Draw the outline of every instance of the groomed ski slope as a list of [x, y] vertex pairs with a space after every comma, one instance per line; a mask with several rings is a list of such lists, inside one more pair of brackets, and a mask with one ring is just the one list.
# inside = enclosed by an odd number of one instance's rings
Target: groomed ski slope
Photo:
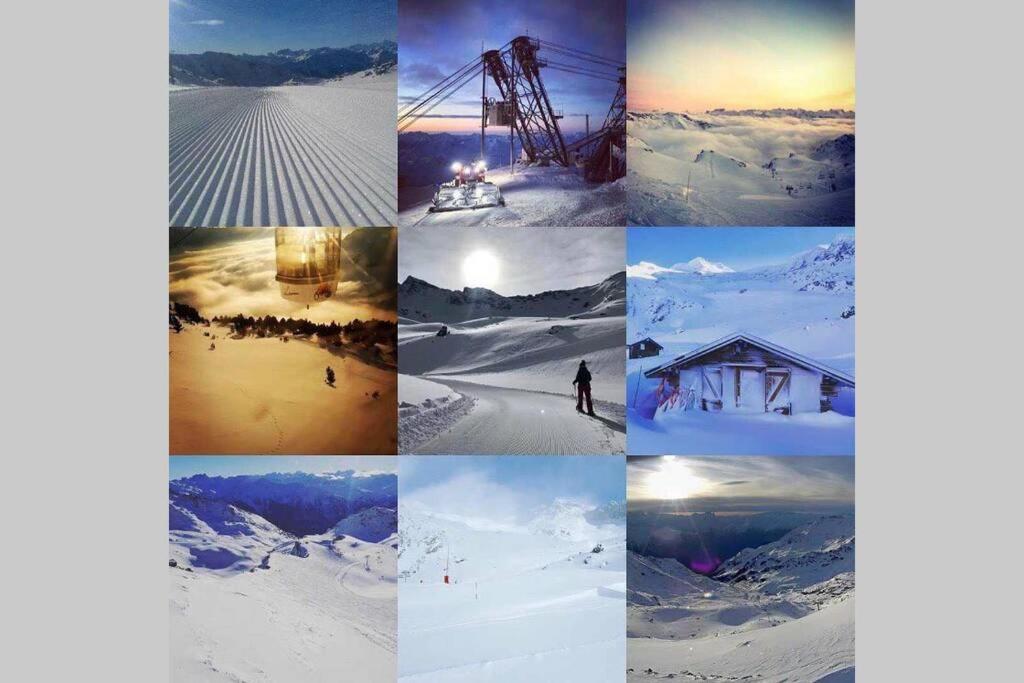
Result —
[[[408, 683], [523, 683], [539, 681], [562, 681], [566, 683], [619, 683], [625, 666], [625, 528], [621, 525], [592, 526], [581, 519], [569, 528], [554, 530], [559, 519], [571, 510], [556, 507], [542, 512], [550, 527], [541, 530], [534, 525], [510, 527], [449, 515], [433, 515], [403, 508], [399, 563], [400, 619], [399, 680]], [[452, 584], [443, 584], [444, 566], [450, 555]], [[595, 543], [602, 543], [603, 551], [592, 553]]]
[[596, 417], [576, 413], [574, 400], [568, 393], [561, 395], [506, 388], [439, 378], [440, 383], [475, 401], [473, 410], [437, 437], [415, 448], [415, 453], [432, 454], [494, 454], [498, 455], [533, 454], [563, 455], [586, 454], [620, 454], [624, 452], [625, 442], [624, 412], [620, 406], [608, 403], [595, 405]]
[[498, 185], [506, 204], [502, 206], [466, 210], [429, 213], [434, 187], [405, 190], [423, 198], [400, 212], [399, 227], [429, 227], [435, 225], [481, 226], [506, 226], [511, 227], [534, 226], [593, 227], [626, 225], [626, 191], [621, 183], [588, 183], [582, 176], [580, 170], [549, 166], [517, 168], [512, 174], [507, 167], [488, 171], [487, 180]]
[[393, 74], [376, 77], [352, 76], [329, 84], [258, 88], [234, 87], [197, 88], [170, 91], [169, 170], [169, 223], [173, 226], [196, 227], [223, 226], [395, 226], [397, 201], [394, 182], [397, 167], [396, 136], [393, 120], [395, 78]]

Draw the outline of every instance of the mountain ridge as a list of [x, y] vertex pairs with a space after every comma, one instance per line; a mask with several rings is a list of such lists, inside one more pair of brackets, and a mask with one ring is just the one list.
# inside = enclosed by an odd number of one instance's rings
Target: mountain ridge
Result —
[[397, 44], [393, 41], [380, 41], [376, 43], [360, 44], [339, 48], [324, 47], [300, 50], [284, 49], [262, 55], [238, 54], [214, 51], [198, 53], [170, 53], [169, 58], [169, 83], [176, 85], [204, 85], [265, 87], [305, 82], [318, 82], [365, 71], [384, 73], [393, 69], [397, 64]]

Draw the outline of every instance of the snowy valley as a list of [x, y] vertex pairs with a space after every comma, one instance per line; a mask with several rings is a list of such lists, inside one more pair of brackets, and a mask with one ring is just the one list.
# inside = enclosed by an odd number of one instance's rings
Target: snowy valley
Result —
[[170, 654], [171, 680], [204, 681], [321, 681], [328, 678], [386, 682], [394, 679], [397, 653], [397, 476], [348, 471], [320, 474], [305, 473], [222, 476], [195, 475], [170, 481], [169, 504]]
[[678, 560], [629, 552], [628, 663], [627, 678], [630, 683], [651, 683], [664, 680], [731, 681], [753, 679], [770, 683], [854, 682], [854, 523], [852, 515], [821, 515], [792, 529], [773, 542], [743, 549], [718, 566], [709, 576], [697, 573]]

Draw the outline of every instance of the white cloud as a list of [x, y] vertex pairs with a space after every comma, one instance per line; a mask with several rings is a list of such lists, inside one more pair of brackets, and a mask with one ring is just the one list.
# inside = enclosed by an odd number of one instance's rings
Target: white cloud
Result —
[[219, 19], [212, 19], [208, 20], [195, 20], [188, 23], [193, 25], [212, 26], [218, 26], [224, 24], [224, 21]]

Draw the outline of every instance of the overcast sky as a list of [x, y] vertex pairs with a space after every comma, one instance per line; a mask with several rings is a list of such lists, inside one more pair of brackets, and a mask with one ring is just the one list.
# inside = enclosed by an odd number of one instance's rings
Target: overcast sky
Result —
[[[630, 510], [691, 512], [746, 513], [777, 511], [830, 513], [853, 512], [855, 458], [846, 456], [816, 457], [801, 456], [791, 457], [754, 456], [742, 457], [637, 456], [627, 459], [627, 494]], [[664, 492], [673, 490], [673, 482], [678, 482], [678, 490], [687, 494], [677, 500], [667, 496]]]
[[437, 513], [469, 516], [499, 522], [517, 523], [531, 518], [538, 508], [549, 505], [559, 498], [596, 506], [611, 502], [625, 500], [625, 458], [612, 456], [429, 456], [404, 456], [399, 459], [399, 505], [413, 505]]
[[[624, 63], [626, 58], [625, 0], [521, 0], [503, 3], [467, 2], [460, 0], [433, 0], [429, 2], [403, 2], [399, 16], [400, 67], [399, 72], [399, 105], [403, 105], [480, 55], [482, 49], [498, 49], [518, 35], [527, 35]], [[617, 82], [548, 69], [542, 69], [542, 77], [553, 106], [565, 116], [559, 123], [564, 131], [583, 130], [584, 114], [590, 114], [592, 130], [603, 121], [618, 87]], [[424, 119], [410, 129], [432, 132], [479, 131], [481, 79], [475, 79], [430, 114], [437, 117]], [[585, 65], [590, 69], [617, 75], [615, 68], [577, 61], [543, 50], [539, 53], [549, 61], [569, 65]], [[488, 96], [496, 96], [496, 86], [491, 81]], [[466, 116], [470, 118], [447, 118], [452, 116]]]
[[463, 273], [463, 265], [469, 255], [483, 250], [492, 254], [499, 264], [495, 283], [490, 288], [503, 295], [528, 294], [595, 284], [625, 268], [625, 231], [621, 228], [512, 228], [506, 227], [480, 228], [431, 227], [401, 230], [398, 272], [399, 283], [410, 275], [447, 289], [461, 289], [472, 284], [467, 282]]
[[739, 270], [788, 262], [791, 258], [820, 244], [828, 244], [839, 236], [853, 234], [853, 228], [740, 228], [718, 229], [696, 228], [629, 228], [627, 240], [627, 261], [631, 266], [645, 260], [666, 267], [701, 257], [716, 262], [721, 262], [735, 270]]
[[206, 51], [228, 52], [234, 54], [264, 54], [284, 49], [305, 49], [323, 47], [347, 47], [354, 44], [397, 39], [396, 0], [169, 0], [169, 35], [171, 52], [198, 53]]
[[225, 476], [299, 472], [310, 473], [319, 473], [352, 470], [363, 472], [385, 472], [394, 473], [397, 469], [397, 458], [393, 456], [300, 456], [288, 457], [259, 455], [261, 456], [171, 456], [169, 460], [169, 478], [172, 480], [197, 474], [206, 474], [210, 476]]

